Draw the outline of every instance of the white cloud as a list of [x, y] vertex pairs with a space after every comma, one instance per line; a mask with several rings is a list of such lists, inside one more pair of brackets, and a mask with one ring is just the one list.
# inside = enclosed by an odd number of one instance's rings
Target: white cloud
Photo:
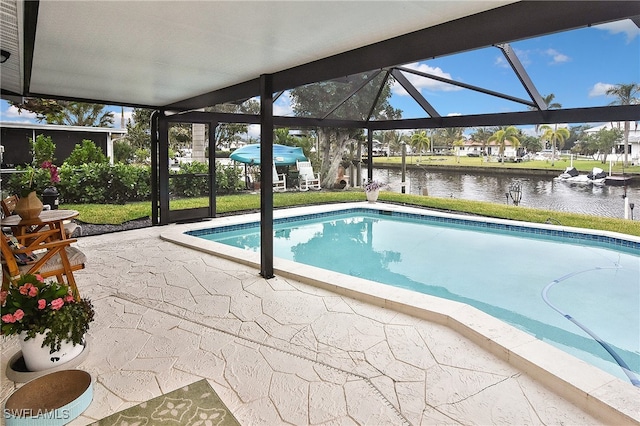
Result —
[[[526, 50], [518, 49], [512, 47], [518, 59], [523, 65], [527, 65], [531, 64], [530, 51]], [[496, 58], [493, 65], [502, 68], [511, 69], [511, 65], [507, 61], [504, 55], [502, 54], [496, 56]]]
[[561, 53], [554, 49], [551, 48], [544, 51], [544, 55], [545, 54], [552, 57], [552, 64], [555, 64], [562, 63], [570, 61], [570, 57], [566, 55]]
[[634, 22], [629, 19], [625, 20], [619, 21], [597, 25], [592, 27], [601, 30], [607, 31], [610, 33], [615, 34], [624, 33], [626, 36], [626, 40], [628, 44], [636, 37], [640, 36], [640, 28], [637, 27]]
[[249, 127], [248, 128], [247, 135], [253, 139], [259, 139], [260, 137], [260, 132], [261, 128], [259, 124], [251, 124], [247, 126]]
[[591, 97], [603, 96], [606, 95], [606, 91], [614, 86], [613, 84], [598, 82], [590, 89], [588, 96]]
[[452, 112], [454, 113], [448, 113], [447, 116], [462, 116], [462, 113]]
[[122, 112], [122, 108], [118, 107], [115, 107], [110, 110], [113, 112], [114, 122], [114, 128], [118, 129], [122, 128], [126, 129], [126, 126], [129, 120], [133, 119], [132, 118], [133, 108], [124, 108], [124, 126], [125, 127], [121, 126], [122, 120], [121, 120], [123, 115]]
[[291, 105], [291, 99], [289, 91], [285, 91], [274, 103], [273, 108], [273, 116], [293, 116], [293, 109]]
[[510, 66], [504, 57], [505, 56], [497, 56], [495, 61], [494, 64], [496, 66], [502, 68], [510, 68]]
[[[410, 83], [414, 85], [420, 92], [424, 89], [431, 91], [454, 91], [461, 90], [461, 88], [450, 84], [408, 73], [403, 73]], [[403, 67], [449, 79], [453, 80], [450, 74], [443, 71], [441, 68], [437, 67], [433, 68], [425, 64], [417, 63], [405, 64]], [[405, 89], [397, 82], [395, 82], [392, 88], [393, 93], [397, 95], [404, 96], [408, 95]]]
[[18, 108], [12, 105], [7, 107], [7, 109], [2, 115], [2, 120], [16, 122], [36, 122], [36, 114], [32, 112], [23, 109], [20, 113]]

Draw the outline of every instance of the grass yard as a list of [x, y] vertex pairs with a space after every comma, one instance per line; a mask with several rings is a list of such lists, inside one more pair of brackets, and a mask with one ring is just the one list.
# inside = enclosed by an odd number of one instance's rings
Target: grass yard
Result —
[[[534, 209], [525, 207], [456, 199], [403, 194], [382, 191], [378, 201], [404, 204], [446, 211], [465, 213], [497, 218], [537, 223], [551, 223], [574, 227], [612, 231], [636, 236], [640, 236], [640, 225], [637, 221]], [[80, 212], [79, 220], [87, 223], [100, 224], [119, 224], [132, 220], [151, 216], [151, 202], [137, 202], [123, 205], [73, 204], [63, 204], [61, 208], [76, 210]], [[362, 190], [355, 189], [344, 191], [321, 191], [274, 193], [274, 208], [281, 208], [305, 205], [362, 201], [366, 199]], [[258, 210], [260, 206], [260, 195], [256, 193], [242, 193], [244, 194], [217, 196], [217, 213], [239, 213]], [[172, 200], [169, 208], [176, 210], [208, 206], [208, 197]]]
[[[517, 163], [507, 162], [503, 163], [495, 161], [488, 162], [484, 161], [482, 157], [448, 156], [406, 155], [406, 165], [422, 165], [468, 167], [499, 168], [522, 169], [549, 170], [555, 170], [561, 172], [571, 165], [571, 159], [567, 156], [563, 156], [552, 165], [551, 161], [533, 160]], [[609, 171], [609, 162], [604, 164], [600, 161], [585, 159], [573, 159], [573, 166], [578, 170], [584, 172], [590, 172], [594, 167], [598, 167], [607, 172]], [[401, 164], [401, 157], [373, 157], [373, 164], [378, 166], [389, 165], [397, 166]], [[612, 173], [640, 173], [640, 165], [623, 168], [622, 162], [612, 163]]]

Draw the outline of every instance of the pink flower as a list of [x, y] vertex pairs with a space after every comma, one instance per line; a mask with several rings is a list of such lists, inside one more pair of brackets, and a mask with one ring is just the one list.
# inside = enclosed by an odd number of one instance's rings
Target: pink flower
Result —
[[20, 321], [24, 316], [24, 311], [20, 309], [18, 309], [13, 315], [16, 321]]
[[76, 299], [72, 296], [74, 295], [69, 294], [65, 296], [64, 301], [68, 303], [72, 302]]
[[44, 282], [44, 278], [39, 274], [36, 274], [35, 276], [38, 281], [40, 282]]
[[0, 294], [0, 304], [4, 304], [6, 300], [8, 295], [8, 291], [1, 291]]
[[38, 295], [39, 291], [37, 287], [33, 286], [29, 289], [29, 295], [30, 297], [34, 297]]
[[43, 309], [46, 307], [46, 300], [44, 299], [39, 299], [38, 302], [38, 309], [42, 310]]
[[19, 287], [19, 291], [22, 295], [26, 295], [25, 296], [29, 294], [31, 287], [33, 287], [33, 285], [29, 283], [27, 283]]
[[12, 314], [6, 314], [1, 317], [0, 318], [4, 323], [15, 323], [16, 321], [16, 320]]
[[53, 310], [59, 310], [64, 304], [64, 302], [62, 298], [57, 298], [51, 302], [51, 306]]

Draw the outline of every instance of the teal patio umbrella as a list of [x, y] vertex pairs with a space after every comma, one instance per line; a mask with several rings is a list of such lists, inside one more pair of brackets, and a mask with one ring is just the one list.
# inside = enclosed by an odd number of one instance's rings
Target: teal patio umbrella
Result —
[[[296, 161], [308, 161], [301, 148], [274, 144], [273, 147], [273, 157], [276, 166], [288, 166], [296, 164]], [[253, 165], [260, 165], [260, 144], [249, 144], [234, 151], [230, 155], [230, 159], [243, 163]]]

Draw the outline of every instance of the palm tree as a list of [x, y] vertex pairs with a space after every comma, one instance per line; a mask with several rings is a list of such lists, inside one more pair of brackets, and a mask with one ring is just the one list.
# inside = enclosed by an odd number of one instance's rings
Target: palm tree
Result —
[[386, 143], [388, 150], [389, 155], [393, 155], [395, 153], [401, 150], [402, 143], [406, 142], [407, 137], [402, 132], [394, 130], [395, 131], [389, 131], [383, 132], [383, 139], [384, 143]]
[[[547, 107], [547, 109], [559, 109], [563, 106], [561, 104], [557, 102], [553, 102], [555, 95], [551, 93], [547, 95], [542, 97], [542, 98], [545, 103]], [[540, 126], [540, 124], [536, 124], [535, 128], [535, 132], [538, 133]], [[537, 110], [537, 108], [533, 107], [529, 107], [530, 110]]]
[[[640, 84], [634, 83], [629, 84], [618, 84], [606, 90], [606, 95], [618, 97], [618, 98], [609, 105], [631, 105], [640, 103], [640, 99], [638, 96], [640, 93]], [[630, 128], [629, 121], [624, 121], [624, 165], [628, 167], [629, 134]]]
[[471, 139], [482, 144], [482, 148], [481, 148], [483, 155], [486, 155], [486, 145], [489, 138], [498, 129], [492, 129], [484, 127], [478, 127], [475, 132], [470, 135]]
[[519, 132], [517, 128], [513, 126], [508, 126], [508, 127], [497, 130], [493, 135], [489, 137], [488, 142], [496, 142], [499, 147], [499, 153], [501, 156], [501, 161], [504, 165], [504, 154], [506, 143], [508, 140], [512, 145], [516, 151], [520, 144], [520, 142], [517, 136]]
[[465, 139], [463, 138], [460, 139], [453, 142], [453, 146], [456, 154], [456, 162], [459, 163], [459, 148], [463, 146], [464, 146]]
[[429, 149], [431, 141], [430, 140], [426, 133], [423, 129], [422, 131], [417, 131], [412, 134], [410, 138], [410, 144], [413, 150], [418, 150], [420, 153], [420, 159], [423, 151]]
[[569, 129], [563, 128], [557, 128], [557, 125], [553, 128], [547, 125], [543, 125], [539, 128], [544, 132], [541, 138], [548, 141], [552, 142], [552, 166], [554, 165], [556, 148], [557, 143], [560, 149], [564, 146], [564, 142], [570, 135]]

